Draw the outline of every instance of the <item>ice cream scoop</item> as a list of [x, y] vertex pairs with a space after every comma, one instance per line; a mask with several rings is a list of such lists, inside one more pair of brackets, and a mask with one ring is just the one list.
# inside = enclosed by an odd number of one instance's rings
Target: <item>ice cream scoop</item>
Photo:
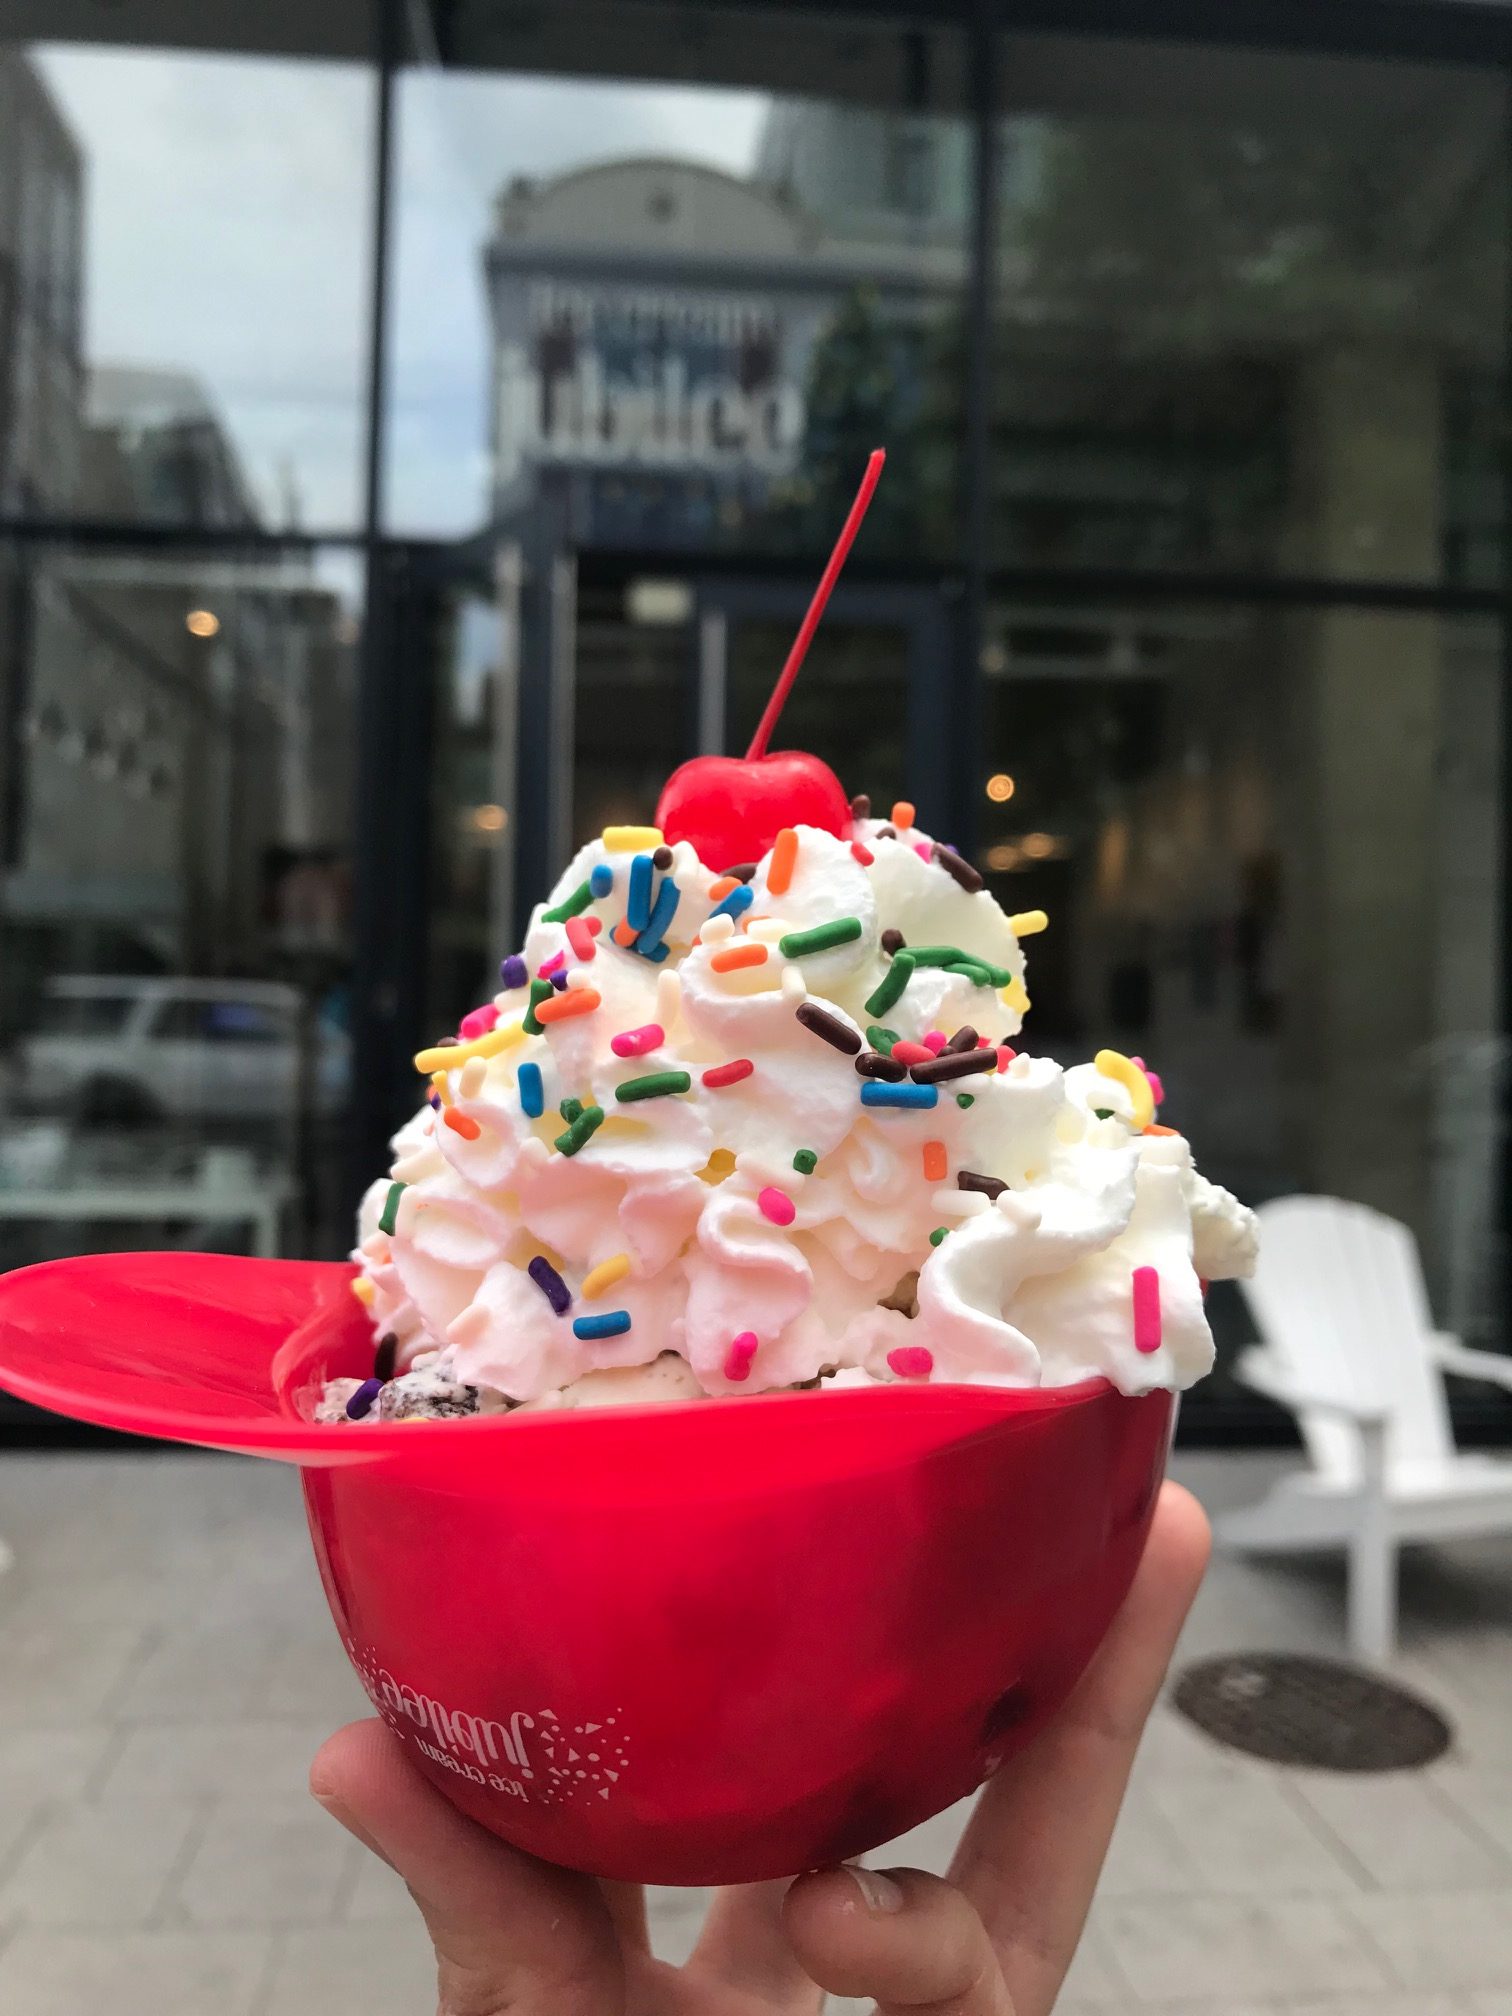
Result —
[[1106, 1629], [1137, 1565], [1163, 1468], [1173, 1401], [1163, 1389], [1132, 1399], [1101, 1380], [1042, 1390], [904, 1383], [712, 1404], [527, 1413], [463, 1423], [382, 1422], [355, 1434], [307, 1418], [328, 1380], [361, 1374], [371, 1363], [371, 1335], [345, 1266], [146, 1253], [53, 1262], [0, 1278], [0, 1382], [25, 1399], [101, 1425], [298, 1463], [322, 1577], [341, 1639], [374, 1704], [417, 1766], [481, 1823], [535, 1854], [605, 1876], [675, 1884], [754, 1880], [861, 1853], [967, 1793], [1055, 1713]]

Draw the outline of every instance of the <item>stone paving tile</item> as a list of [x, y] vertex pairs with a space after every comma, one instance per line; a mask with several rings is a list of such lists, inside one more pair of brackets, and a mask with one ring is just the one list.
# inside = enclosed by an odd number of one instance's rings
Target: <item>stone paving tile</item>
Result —
[[155, 1919], [168, 1883], [204, 1817], [202, 1807], [186, 1802], [141, 1803], [111, 1800], [95, 1804], [57, 1807], [30, 1842], [0, 1892], [0, 1912], [32, 1925], [86, 1930], [147, 1928]]
[[1512, 1888], [1512, 1862], [1471, 1818], [1461, 1815], [1426, 1774], [1407, 1772], [1373, 1775], [1311, 1772], [1291, 1774], [1293, 1795], [1308, 1805], [1373, 1883], [1383, 1889]]
[[1359, 1993], [1394, 1984], [1367, 1936], [1334, 1903], [1300, 1897], [1268, 1900], [1203, 1898], [1110, 1903], [1098, 1916], [1119, 1968], [1139, 1999], [1205, 1998], [1218, 2002], [1242, 1993], [1263, 1998], [1329, 1992]]
[[257, 1925], [288, 1928], [333, 1922], [355, 1856], [366, 1852], [304, 1793], [274, 1802], [228, 1799], [216, 1802], [166, 1905], [167, 1922], [226, 1927]]
[[255, 2006], [251, 2016], [358, 2016], [419, 2016], [435, 2007], [435, 1969], [433, 1955], [416, 1913], [402, 1925], [328, 1928], [287, 1933], [276, 1956], [266, 1994]]
[[1512, 1912], [1506, 1892], [1481, 1891], [1462, 1893], [1417, 1893], [1408, 1909], [1399, 1895], [1382, 1894], [1354, 1899], [1348, 1910], [1385, 1958], [1397, 1980], [1404, 1985], [1432, 1991], [1512, 1987]]
[[297, 1794], [305, 1788], [310, 1761], [330, 1730], [328, 1722], [264, 1718], [233, 1723], [164, 1723], [124, 1728], [99, 1789], [109, 1796], [147, 1801], [162, 1797], [221, 1796], [254, 1800], [269, 1794]]
[[[0, 1955], [0, 2009], [26, 2016], [161, 2016], [255, 2016], [269, 1965], [272, 1936], [264, 1933], [214, 1933], [184, 1934], [58, 1931], [22, 1928]], [[339, 1997], [325, 2005], [327, 2012], [344, 2006]], [[402, 2016], [415, 2016], [413, 2004]]]

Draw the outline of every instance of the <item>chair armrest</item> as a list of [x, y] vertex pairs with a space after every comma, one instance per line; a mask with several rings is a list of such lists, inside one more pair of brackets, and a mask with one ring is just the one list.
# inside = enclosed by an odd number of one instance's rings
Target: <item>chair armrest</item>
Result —
[[1512, 1392], [1512, 1357], [1476, 1350], [1462, 1345], [1457, 1338], [1447, 1333], [1436, 1332], [1431, 1334], [1430, 1347], [1434, 1361], [1441, 1370], [1459, 1376], [1498, 1385]]
[[1386, 1419], [1386, 1409], [1356, 1399], [1309, 1389], [1262, 1347], [1256, 1346], [1241, 1352], [1234, 1366], [1234, 1376], [1242, 1383], [1292, 1412], [1312, 1412], [1332, 1416], [1362, 1428], [1381, 1425]]

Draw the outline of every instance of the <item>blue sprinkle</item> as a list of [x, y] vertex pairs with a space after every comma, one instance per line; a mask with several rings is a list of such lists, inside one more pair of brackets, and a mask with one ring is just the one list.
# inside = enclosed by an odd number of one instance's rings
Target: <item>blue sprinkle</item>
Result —
[[932, 1083], [889, 1083], [878, 1081], [869, 1081], [862, 1084], [860, 1094], [862, 1103], [866, 1106], [928, 1109], [938, 1104], [938, 1087]]
[[522, 1108], [527, 1117], [534, 1118], [540, 1117], [544, 1110], [544, 1094], [542, 1077], [539, 1065], [532, 1062], [525, 1062], [518, 1067], [517, 1084]]
[[505, 988], [510, 989], [522, 987], [526, 984], [528, 977], [528, 969], [522, 956], [516, 954], [506, 957], [502, 962], [500, 968], [500, 977]]
[[634, 949], [644, 956], [657, 962], [667, 954], [662, 941], [676, 913], [680, 900], [680, 891], [676, 882], [670, 875], [662, 881], [648, 920]]
[[538, 1255], [529, 1262], [527, 1271], [532, 1279], [545, 1295], [558, 1316], [565, 1314], [572, 1301], [571, 1294], [559, 1272], [542, 1255]]
[[559, 992], [565, 991], [568, 984], [568, 977], [565, 969], [559, 969], [550, 976], [552, 986]]
[[670, 948], [664, 943], [654, 944], [649, 941], [649, 936], [644, 936], [635, 942], [631, 949], [651, 962], [657, 964], [663, 963], [669, 955]]
[[382, 1388], [383, 1381], [375, 1377], [365, 1379], [351, 1395], [346, 1404], [345, 1411], [349, 1419], [356, 1420], [364, 1418], [370, 1411]]
[[634, 932], [639, 933], [645, 930], [650, 919], [653, 876], [653, 863], [650, 854], [638, 854], [633, 857], [630, 868], [627, 902], [627, 923]]
[[597, 864], [591, 871], [589, 879], [591, 893], [596, 898], [606, 897], [612, 892], [614, 881], [614, 870], [607, 864]]
[[596, 1315], [579, 1317], [573, 1321], [574, 1334], [580, 1339], [595, 1340], [621, 1335], [631, 1329], [631, 1318], [628, 1311], [622, 1309]]
[[725, 897], [711, 912], [711, 916], [728, 915], [737, 919], [752, 905], [754, 898], [752, 889], [747, 885], [741, 884], [731, 891]]

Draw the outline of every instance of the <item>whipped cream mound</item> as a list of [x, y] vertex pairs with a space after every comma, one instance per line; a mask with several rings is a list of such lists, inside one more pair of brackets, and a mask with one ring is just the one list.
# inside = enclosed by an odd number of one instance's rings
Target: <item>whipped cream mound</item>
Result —
[[364, 1419], [756, 1393], [829, 1379], [1063, 1385], [1101, 1374], [1127, 1393], [1191, 1385], [1213, 1362], [1201, 1284], [1250, 1271], [1256, 1252], [1253, 1214], [1196, 1172], [1185, 1139], [1153, 1121], [1158, 1085], [1136, 1062], [1107, 1051], [1072, 1071], [1012, 1048], [1028, 1005], [1021, 942], [1044, 918], [1008, 918], [968, 865], [910, 825], [858, 818], [852, 840], [800, 825], [733, 877], [711, 875], [686, 843], [667, 848], [647, 829], [615, 829], [581, 849], [531, 922], [522, 954], [503, 965], [504, 989], [416, 1063], [433, 1077], [431, 1099], [393, 1138], [394, 1165], [361, 1203], [356, 1291], [368, 1305], [391, 1379], [330, 1384], [321, 1418]]

